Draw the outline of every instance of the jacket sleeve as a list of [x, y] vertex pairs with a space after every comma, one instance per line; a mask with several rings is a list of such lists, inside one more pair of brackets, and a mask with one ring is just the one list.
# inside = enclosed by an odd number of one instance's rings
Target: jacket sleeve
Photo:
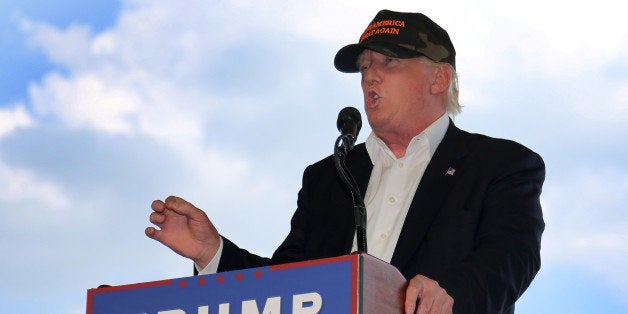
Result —
[[221, 272], [235, 270], [271, 265], [271, 259], [256, 255], [244, 249], [240, 248], [228, 239], [223, 236], [223, 252], [218, 267], [218, 272]]

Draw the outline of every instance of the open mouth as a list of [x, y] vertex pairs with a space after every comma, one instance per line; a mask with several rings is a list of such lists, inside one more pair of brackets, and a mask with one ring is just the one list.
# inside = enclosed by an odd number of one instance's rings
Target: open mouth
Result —
[[377, 101], [380, 97], [377, 93], [373, 91], [369, 91], [368, 94], [368, 99], [372, 101]]

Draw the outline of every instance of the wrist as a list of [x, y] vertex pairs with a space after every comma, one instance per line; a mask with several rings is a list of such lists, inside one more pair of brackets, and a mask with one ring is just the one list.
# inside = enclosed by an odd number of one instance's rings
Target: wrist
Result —
[[211, 263], [216, 263], [219, 261], [215, 260], [220, 258], [219, 254], [222, 250], [222, 239], [220, 236], [216, 239], [215, 243], [209, 244], [203, 248], [197, 258], [192, 259], [196, 266], [203, 269], [204, 268]]

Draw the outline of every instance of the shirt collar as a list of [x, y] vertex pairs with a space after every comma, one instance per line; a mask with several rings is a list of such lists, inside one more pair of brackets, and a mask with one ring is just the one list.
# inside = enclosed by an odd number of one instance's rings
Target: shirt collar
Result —
[[[444, 114], [419, 134], [412, 138], [406, 150], [406, 157], [415, 154], [419, 149], [421, 143], [426, 141], [428, 154], [430, 159], [434, 154], [438, 146], [444, 137], [450, 123], [448, 114]], [[365, 145], [370, 158], [373, 164], [387, 160], [395, 160], [397, 159], [392, 152], [378, 136], [373, 132], [371, 132], [366, 141]]]

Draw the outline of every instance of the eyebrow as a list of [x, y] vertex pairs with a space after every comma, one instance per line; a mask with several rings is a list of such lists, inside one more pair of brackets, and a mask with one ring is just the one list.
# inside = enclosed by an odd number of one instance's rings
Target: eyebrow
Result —
[[356, 65], [358, 68], [359, 69], [361, 61], [364, 59], [364, 51], [360, 53], [356, 59]]

